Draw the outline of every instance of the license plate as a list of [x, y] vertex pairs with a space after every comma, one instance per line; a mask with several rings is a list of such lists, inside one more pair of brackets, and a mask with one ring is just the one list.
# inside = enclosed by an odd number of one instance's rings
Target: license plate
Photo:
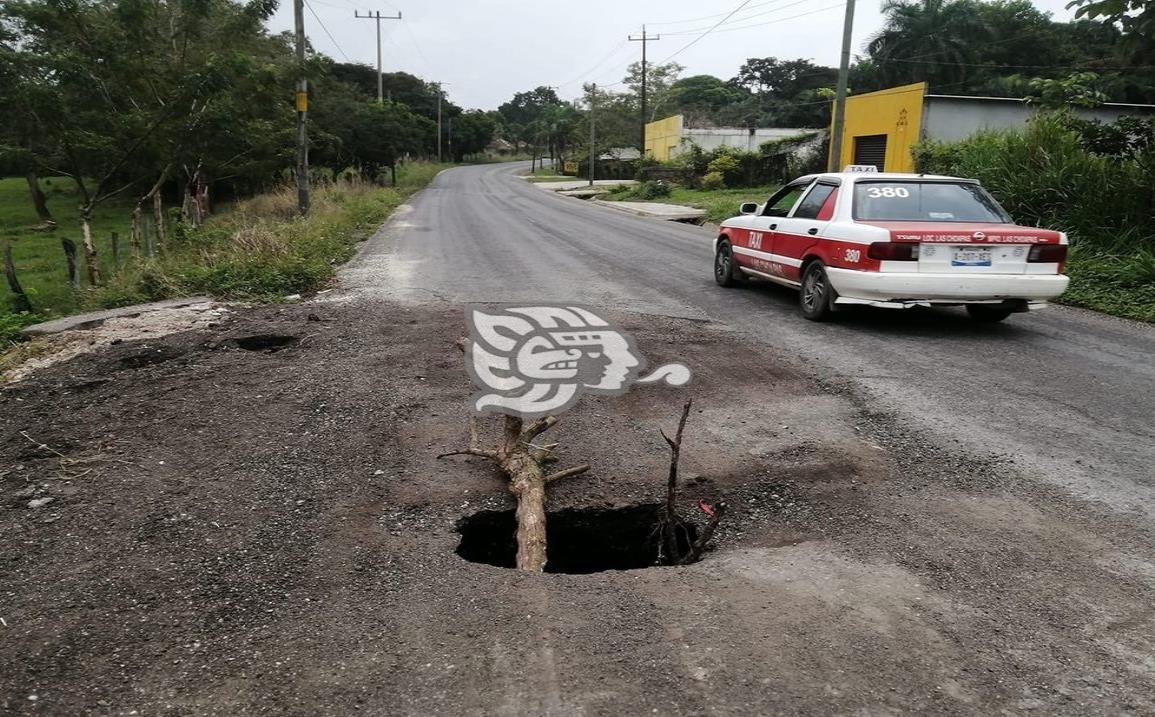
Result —
[[967, 246], [965, 247], [954, 247], [952, 257], [951, 266], [991, 266], [991, 247], [977, 247]]

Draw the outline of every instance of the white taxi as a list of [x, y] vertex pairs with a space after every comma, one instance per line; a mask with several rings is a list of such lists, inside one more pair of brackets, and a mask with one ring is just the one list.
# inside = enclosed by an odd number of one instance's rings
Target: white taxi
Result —
[[728, 287], [751, 276], [799, 288], [801, 312], [807, 319], [822, 320], [841, 305], [855, 304], [894, 308], [935, 305], [964, 305], [973, 319], [992, 322], [1041, 305], [1065, 292], [1069, 279], [1062, 273], [1069, 243], [1063, 232], [1016, 225], [994, 199], [974, 180], [943, 176], [847, 171], [805, 176], [787, 184], [763, 204], [741, 204], [741, 215], [724, 221], [714, 242], [716, 283]]

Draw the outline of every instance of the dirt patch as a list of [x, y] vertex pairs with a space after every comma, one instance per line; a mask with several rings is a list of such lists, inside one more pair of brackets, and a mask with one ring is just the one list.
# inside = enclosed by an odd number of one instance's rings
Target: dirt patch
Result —
[[[633, 331], [651, 364], [685, 360], [696, 374], [689, 391], [652, 387], [582, 402], [552, 430], [562, 447], [559, 469], [589, 461], [591, 473], [551, 485], [550, 512], [628, 509], [661, 500], [669, 452], [657, 429], [674, 426], [687, 392], [695, 399], [682, 453], [683, 510], [725, 499], [731, 508], [705, 561], [685, 568], [530, 575], [459, 557], [461, 518], [513, 507], [499, 474], [483, 459], [435, 457], [464, 443], [469, 385], [454, 343], [464, 326], [459, 309], [380, 305], [270, 307], [236, 312], [219, 326], [113, 345], [42, 370], [0, 392], [0, 632], [0, 711], [21, 714], [584, 714], [1049, 713], [1145, 713], [1155, 711], [1151, 595], [1150, 536], [1134, 525], [1048, 493], [1001, 465], [955, 455], [857, 400], [840, 386], [817, 381], [788, 357], [709, 324], [624, 314], [614, 317]], [[301, 340], [279, 351], [221, 350], [231, 337], [292, 336]]]
[[[37, 371], [103, 348], [137, 340], [157, 338], [187, 331], [215, 327], [227, 320], [230, 310], [223, 305], [213, 302], [204, 302], [180, 307], [159, 309], [132, 315], [95, 322], [90, 325], [80, 324], [77, 329], [35, 338], [15, 349], [10, 360], [0, 361], [0, 385], [21, 381]], [[140, 367], [130, 365], [136, 360], [146, 363], [152, 358], [140, 353], [137, 360], [123, 356], [129, 368]]]

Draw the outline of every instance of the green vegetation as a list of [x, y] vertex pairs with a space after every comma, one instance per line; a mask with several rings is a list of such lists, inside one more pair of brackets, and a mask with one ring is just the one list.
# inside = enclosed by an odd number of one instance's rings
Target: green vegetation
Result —
[[[195, 291], [263, 299], [317, 287], [329, 276], [331, 263], [347, 255], [353, 238], [339, 235], [381, 218], [422, 180], [426, 165], [397, 166], [404, 159], [438, 155], [437, 117], [454, 133], [439, 144], [457, 162], [484, 152], [497, 130], [497, 113], [461, 109], [445, 97], [440, 85], [402, 72], [379, 75], [368, 66], [340, 63], [309, 49], [303, 67], [310, 86], [309, 136], [311, 177], [316, 188], [314, 212], [304, 219], [292, 217], [290, 191], [273, 189], [294, 181], [296, 120], [291, 89], [301, 71], [289, 34], [271, 34], [265, 25], [278, 6], [274, 0], [200, 0], [186, 4], [157, 0], [94, 0], [80, 3], [22, 0], [5, 4], [0, 23], [0, 93], [10, 109], [0, 127], [0, 248], [11, 246], [16, 275], [35, 313], [54, 316], [88, 307]], [[11, 316], [25, 307], [4, 282], [0, 292], [0, 329], [6, 337], [25, 318]], [[77, 243], [84, 289], [75, 291], [66, 274], [62, 238]], [[160, 258], [134, 255], [134, 240], [151, 233], [164, 248]], [[238, 210], [215, 218], [223, 199]], [[113, 256], [111, 235], [119, 234], [119, 258]], [[390, 100], [376, 101], [379, 80]]]
[[978, 178], [1019, 222], [1067, 231], [1073, 247], [1067, 269], [1073, 283], [1062, 301], [1123, 316], [1151, 320], [1155, 315], [1155, 196], [1152, 192], [1152, 174], [1155, 167], [1155, 125], [1149, 120], [1126, 119], [1107, 125], [1081, 120], [1064, 111], [1037, 114], [1024, 132], [983, 133], [963, 141], [950, 143], [926, 142], [915, 148], [917, 171]]
[[[22, 326], [53, 316], [84, 309], [105, 308], [184, 295], [204, 293], [222, 298], [273, 301], [290, 294], [317, 291], [331, 278], [335, 265], [350, 258], [358, 241], [410, 195], [427, 184], [436, 173], [450, 165], [412, 163], [398, 168], [398, 187], [384, 187], [358, 179], [327, 182], [315, 188], [311, 213], [306, 218], [297, 214], [295, 187], [289, 186], [239, 202], [196, 227], [180, 222], [174, 223], [167, 251], [153, 258], [133, 255], [127, 241], [124, 207], [106, 206], [94, 223], [101, 235], [118, 227], [122, 232], [121, 265], [111, 263], [111, 252], [104, 253], [106, 282], [102, 286], [74, 291], [64, 278], [65, 260], [59, 243], [66, 230], [47, 231], [35, 229], [27, 214], [33, 211], [25, 198], [3, 194], [2, 214], [28, 226], [16, 232], [15, 255], [18, 273], [37, 314], [16, 314], [0, 310], [0, 340], [14, 340]], [[5, 287], [0, 296], [6, 307], [12, 298]], [[11, 189], [17, 180], [2, 180], [0, 188]], [[26, 194], [27, 186], [20, 179], [19, 186]], [[58, 214], [67, 217], [63, 203]]]
[[19, 340], [21, 336], [20, 331], [25, 327], [43, 321], [45, 317], [32, 313], [27, 312], [13, 313], [0, 313], [0, 354], [11, 344]]
[[[57, 230], [48, 231], [41, 225], [29, 197], [29, 187], [23, 178], [0, 179], [0, 242], [11, 239], [17, 276], [37, 312], [54, 315], [67, 314], [78, 309], [81, 304], [67, 279], [66, 262], [61, 240], [67, 238], [81, 246], [77, 190], [67, 178], [52, 177], [42, 180], [49, 207], [58, 224]], [[122, 255], [129, 251], [130, 206], [122, 200], [109, 202], [98, 207], [92, 218], [92, 227], [102, 268], [106, 273], [113, 270], [111, 233], [119, 233]], [[12, 302], [12, 296], [5, 282], [0, 281], [0, 318], [4, 317]], [[83, 251], [79, 251], [81, 275], [85, 275]]]
[[286, 187], [239, 203], [229, 211], [195, 228], [179, 226], [171, 250], [161, 256], [131, 264], [110, 279], [107, 285], [85, 293], [85, 301], [88, 306], [104, 308], [201, 293], [228, 299], [275, 301], [287, 295], [311, 292], [324, 287], [339, 264], [351, 258], [357, 244], [411, 194], [426, 185], [445, 165], [415, 163], [398, 169], [398, 187], [383, 187], [362, 181], [325, 183], [315, 190], [311, 212], [304, 218], [296, 213], [296, 187]]

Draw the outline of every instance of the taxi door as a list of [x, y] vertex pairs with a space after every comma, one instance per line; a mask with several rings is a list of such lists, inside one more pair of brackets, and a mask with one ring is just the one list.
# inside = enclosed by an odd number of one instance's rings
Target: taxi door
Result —
[[786, 218], [812, 183], [812, 179], [794, 181], [785, 186], [768, 199], [761, 214], [753, 218], [749, 225], [750, 229], [743, 238], [741, 244], [734, 247], [734, 252], [739, 265], [768, 276], [784, 278], [786, 268], [775, 260], [774, 240], [780, 223]]
[[794, 282], [800, 282], [802, 261], [808, 250], [820, 240], [827, 225], [833, 216], [833, 210], [838, 188], [837, 179], [821, 178], [812, 185], [787, 217], [777, 221], [772, 246], [775, 262], [781, 267], [784, 278]]

